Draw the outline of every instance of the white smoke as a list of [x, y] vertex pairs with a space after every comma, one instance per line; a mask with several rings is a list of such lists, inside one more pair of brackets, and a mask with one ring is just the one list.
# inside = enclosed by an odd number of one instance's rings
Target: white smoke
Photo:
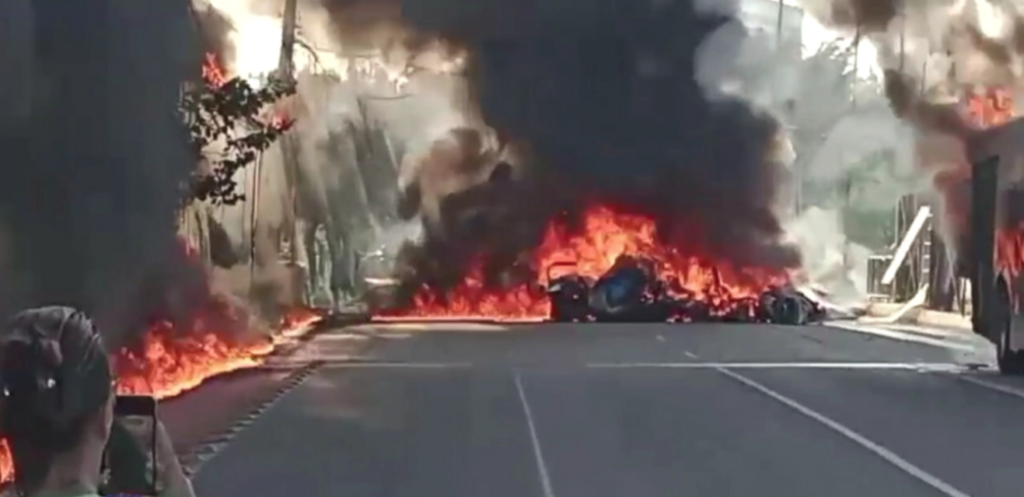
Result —
[[[356, 257], [372, 273], [380, 273], [379, 255], [389, 260], [404, 242], [419, 237], [419, 227], [379, 213], [395, 208], [399, 176], [412, 176], [415, 163], [401, 158], [418, 153], [449, 129], [469, 123], [464, 84], [459, 74], [465, 57], [439, 43], [421, 43], [412, 51], [401, 39], [406, 34], [395, 28], [379, 30], [371, 36], [347, 36], [331, 23], [320, 2], [298, 2], [298, 41], [293, 62], [298, 76], [297, 94], [289, 107], [296, 121], [289, 134], [297, 141], [299, 157], [298, 203], [299, 230], [316, 229], [317, 236], [302, 243], [317, 245], [321, 257], [339, 257], [338, 253], [328, 254], [326, 249], [347, 250], [345, 243], [357, 249]], [[227, 35], [231, 47], [224, 62], [230, 75], [239, 75], [256, 84], [278, 67], [282, 32], [281, 5], [252, 0], [211, 0], [211, 5], [228, 19], [233, 28]], [[257, 258], [272, 263], [277, 256], [276, 236], [286, 224], [291, 201], [286, 185], [285, 164], [277, 142], [263, 155], [256, 229]], [[222, 219], [231, 219], [226, 228], [245, 253], [253, 233], [246, 205], [223, 208]], [[373, 128], [383, 128], [389, 160], [359, 158]], [[326, 265], [309, 259], [313, 254], [303, 249], [298, 255], [299, 263], [328, 278], [331, 264], [345, 264], [336, 260]]]
[[1015, 0], [801, 0], [802, 4], [818, 21], [852, 39], [858, 33], [876, 50], [878, 66], [885, 72], [886, 95], [895, 115], [911, 126], [912, 161], [919, 176], [938, 201], [937, 227], [947, 238], [947, 246], [955, 251], [957, 246], [953, 220], [966, 206], [956, 202], [948, 180], [939, 181], [940, 175], [963, 177], [975, 147], [998, 148], [999, 144], [987, 143], [990, 134], [982, 133], [963, 117], [960, 103], [965, 94], [994, 87], [1007, 89], [1019, 97], [1024, 79], [1024, 22], [1022, 2]]

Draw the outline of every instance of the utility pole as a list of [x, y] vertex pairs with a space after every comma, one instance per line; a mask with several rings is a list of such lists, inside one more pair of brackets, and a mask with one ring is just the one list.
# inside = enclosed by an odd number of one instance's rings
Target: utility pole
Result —
[[[781, 110], [787, 108], [782, 96], [781, 85], [781, 74], [779, 69], [783, 60], [783, 35], [786, 4], [784, 0], [777, 0], [777, 10], [774, 53], [775, 61], [771, 74], [772, 105], [779, 110], [783, 118], [789, 117]], [[791, 167], [794, 192], [794, 216], [799, 215], [801, 210], [803, 191], [803, 175], [800, 169], [800, 160], [794, 160]], [[784, 118], [783, 124], [788, 135], [788, 124]]]
[[[853, 171], [849, 170], [846, 175], [844, 189], [842, 225], [843, 225], [843, 251], [842, 255], [844, 272], [844, 277], [850, 269], [849, 262], [849, 250], [850, 246], [849, 227], [846, 223], [851, 219], [850, 211], [852, 206], [852, 195], [854, 176]], [[850, 83], [850, 90], [851, 94], [850, 107], [851, 112], [856, 112], [858, 105], [859, 57], [859, 49], [861, 42], [861, 25], [858, 19], [853, 44], [853, 68], [852, 79]]]
[[901, 75], [904, 73], [906, 56], [905, 52], [906, 34], [906, 5], [905, 0], [900, 2], [899, 7], [900, 23], [901, 21], [900, 29], [899, 48], [900, 52], [899, 63], [899, 72]]
[[784, 15], [785, 5], [784, 0], [778, 0], [778, 6], [776, 27], [775, 40], [775, 55], [776, 63], [772, 73], [772, 99], [774, 105], [779, 106], [781, 102], [779, 75], [778, 69], [782, 58], [782, 38]]
[[278, 77], [286, 81], [290, 82], [294, 81], [294, 48], [296, 39], [297, 19], [297, 0], [285, 0], [282, 18], [282, 35], [278, 71]]
[[[288, 256], [287, 261], [293, 265], [298, 261], [297, 226], [296, 217], [297, 193], [296, 189], [297, 177], [297, 163], [298, 157], [293, 137], [290, 132], [286, 131], [279, 137], [284, 163], [289, 201], [289, 211], [285, 217], [284, 235], [283, 252]], [[279, 61], [276, 75], [279, 81], [291, 85], [296, 83], [294, 63], [294, 54], [297, 24], [297, 0], [285, 0], [282, 16], [282, 32]], [[285, 112], [291, 116], [287, 109], [293, 106], [284, 105]]]
[[[284, 224], [281, 228], [283, 240], [279, 249], [286, 257], [285, 261], [290, 271], [288, 299], [290, 305], [298, 305], [309, 300], [305, 294], [307, 274], [299, 268], [300, 233], [298, 231], [300, 223], [297, 222], [298, 208], [297, 184], [298, 180], [298, 149], [295, 137], [291, 131], [285, 130], [279, 138], [287, 187], [288, 205]], [[276, 76], [279, 82], [289, 85], [297, 85], [294, 63], [297, 25], [297, 0], [285, 0], [282, 15], [282, 32], [279, 61]], [[285, 112], [287, 119], [292, 119], [294, 105], [290, 105], [297, 95], [285, 97], [284, 102], [277, 103], [277, 112]]]

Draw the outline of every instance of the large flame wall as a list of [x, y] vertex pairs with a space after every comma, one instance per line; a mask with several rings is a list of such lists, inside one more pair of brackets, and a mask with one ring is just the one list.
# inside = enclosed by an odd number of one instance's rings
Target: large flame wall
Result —
[[531, 267], [538, 277], [538, 284], [526, 283], [507, 288], [488, 287], [484, 282], [480, 264], [471, 265], [469, 274], [462, 283], [443, 295], [426, 288], [416, 296], [414, 306], [397, 314], [403, 317], [425, 318], [522, 320], [545, 319], [549, 314], [549, 302], [541, 286], [547, 282], [548, 276], [557, 277], [569, 271], [594, 280], [609, 270], [620, 255], [638, 256], [654, 261], [661, 277], [670, 283], [670, 290], [677, 295], [683, 295], [708, 303], [713, 312], [724, 313], [733, 309], [737, 304], [756, 297], [770, 285], [784, 282], [788, 276], [784, 270], [755, 268], [739, 268], [707, 251], [701, 239], [701, 226], [690, 226], [692, 245], [667, 244], [660, 238], [655, 221], [648, 216], [618, 212], [607, 205], [593, 204], [585, 210], [578, 226], [572, 227], [563, 220], [556, 219], [549, 224], [540, 245], [532, 254]]

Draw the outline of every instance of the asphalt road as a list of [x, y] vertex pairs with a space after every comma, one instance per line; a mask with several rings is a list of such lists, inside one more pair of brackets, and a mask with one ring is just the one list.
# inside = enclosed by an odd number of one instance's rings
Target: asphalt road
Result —
[[833, 328], [724, 325], [523, 326], [506, 329], [491, 325], [406, 325], [362, 327], [376, 337], [354, 358], [349, 334], [333, 331], [314, 340], [301, 360], [320, 359], [325, 363], [230, 440], [204, 465], [195, 480], [198, 497], [258, 496], [391, 497], [744, 497], [755, 496], [817, 497], [1024, 496], [1024, 404], [1024, 385], [983, 374], [958, 372], [954, 366], [965, 359], [961, 350], [903, 342]]

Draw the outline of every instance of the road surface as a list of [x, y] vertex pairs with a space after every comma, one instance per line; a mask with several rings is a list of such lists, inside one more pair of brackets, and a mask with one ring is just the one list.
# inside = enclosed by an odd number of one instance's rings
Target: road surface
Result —
[[269, 402], [260, 414], [212, 446], [194, 481], [199, 497], [259, 496], [348, 497], [746, 497], [754, 495], [823, 497], [1018, 496], [1024, 493], [1024, 394], [1024, 384], [987, 374], [963, 372], [956, 364], [971, 361], [964, 349], [898, 341], [837, 328], [734, 325], [539, 325], [508, 327], [462, 324], [364, 326], [357, 332], [375, 335], [356, 350], [350, 332], [334, 331], [316, 338], [296, 361], [324, 361]]

